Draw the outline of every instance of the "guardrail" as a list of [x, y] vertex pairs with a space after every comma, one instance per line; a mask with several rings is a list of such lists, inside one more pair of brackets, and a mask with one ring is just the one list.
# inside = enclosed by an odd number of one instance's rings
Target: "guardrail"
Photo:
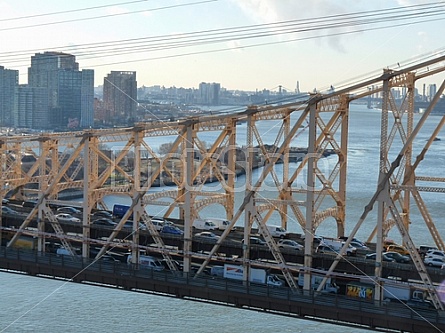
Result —
[[[253, 309], [260, 309], [288, 316], [298, 316], [321, 317], [339, 322], [367, 326], [379, 326], [400, 331], [399, 323], [406, 326], [408, 322], [413, 327], [429, 327], [427, 332], [435, 332], [434, 327], [438, 328], [438, 332], [445, 330], [445, 318], [444, 314], [433, 309], [412, 309], [403, 304], [391, 303], [376, 304], [375, 302], [348, 298], [342, 295], [322, 294], [300, 290], [293, 292], [287, 287], [275, 288], [265, 285], [245, 283], [238, 281], [202, 275], [196, 277], [192, 274], [185, 274], [184, 272], [158, 271], [137, 267], [123, 263], [55, 255], [55, 254], [0, 247], [0, 268], [6, 270], [19, 270], [35, 275], [62, 277], [76, 282], [80, 282], [103, 285], [113, 285], [137, 291], [147, 291], [173, 294], [179, 297], [184, 297], [240, 306]], [[426, 324], [429, 322], [435, 325], [430, 327]], [[388, 326], [382, 326], [385, 321]]]

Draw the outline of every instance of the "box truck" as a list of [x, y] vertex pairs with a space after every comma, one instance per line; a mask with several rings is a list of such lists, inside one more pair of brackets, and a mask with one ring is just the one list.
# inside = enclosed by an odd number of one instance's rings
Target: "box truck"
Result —
[[[383, 299], [387, 299], [395, 301], [403, 302], [414, 301], [424, 302], [426, 298], [426, 291], [418, 288], [416, 286], [406, 283], [397, 283], [389, 281], [382, 281], [383, 291]], [[369, 283], [351, 282], [346, 285], [346, 296], [370, 300], [374, 299], [374, 295], [375, 285]]]
[[[116, 204], [113, 206], [113, 210], [112, 212], [113, 216], [118, 218], [122, 218], [129, 209], [131, 207], [127, 205]], [[133, 214], [130, 214], [132, 215], [128, 218], [132, 219], [133, 218]]]
[[[324, 285], [323, 289], [320, 291], [323, 293], [337, 293], [339, 288], [333, 281], [330, 277], [329, 277]], [[313, 290], [317, 290], [322, 281], [324, 277], [324, 275], [311, 273], [311, 287]], [[300, 271], [298, 278], [298, 286], [303, 288], [304, 284], [304, 273]]]
[[[265, 269], [255, 268], [250, 268], [249, 282], [253, 283], [264, 284], [275, 287], [280, 287], [284, 286], [284, 282], [275, 275], [273, 274], [268, 274]], [[226, 264], [224, 265], [223, 276], [224, 278], [236, 280], [243, 281], [244, 273], [244, 267], [239, 265]]]

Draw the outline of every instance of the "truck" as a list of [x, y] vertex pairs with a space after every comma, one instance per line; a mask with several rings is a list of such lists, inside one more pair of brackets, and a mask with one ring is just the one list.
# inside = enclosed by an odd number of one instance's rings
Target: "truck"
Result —
[[[324, 285], [323, 289], [320, 291], [323, 293], [327, 293], [334, 294], [338, 293], [339, 288], [330, 277], [329, 277]], [[311, 288], [314, 290], [318, 290], [319, 286], [321, 283], [324, 277], [324, 275], [313, 273], [311, 273]], [[302, 288], [304, 287], [304, 272], [299, 272], [298, 281], [298, 286]]]
[[[323, 238], [323, 239], [320, 244], [321, 245], [328, 246], [338, 253], [345, 243], [343, 240], [337, 239]], [[355, 256], [357, 251], [357, 249], [352, 246], [350, 244], [346, 250], [346, 255], [349, 256]]]
[[[285, 282], [273, 274], [268, 274], [265, 269], [255, 268], [250, 267], [250, 273], [248, 279], [251, 283], [265, 284], [269, 286], [276, 287], [283, 287]], [[224, 265], [223, 276], [224, 278], [236, 280], [243, 281], [244, 275], [244, 267], [239, 265], [226, 264]]]
[[214, 223], [216, 226], [218, 230], [226, 230], [229, 225], [230, 223], [231, 222], [225, 219], [219, 218], [206, 218], [205, 221]]
[[[394, 282], [387, 279], [382, 280], [383, 292], [383, 299], [402, 302], [416, 301], [421, 302], [425, 302], [426, 298], [426, 291], [419, 288], [412, 284], [401, 282]], [[370, 300], [374, 300], [375, 285], [370, 283], [356, 282], [351, 282], [346, 285], [346, 296]]]
[[197, 229], [206, 230], [215, 230], [217, 229], [217, 225], [214, 222], [206, 220], [196, 219], [195, 219], [193, 223], [193, 227]]
[[[164, 270], [164, 266], [160, 260], [152, 256], [140, 255], [138, 264], [143, 268], [154, 269], [152, 270], [160, 271]], [[130, 264], [132, 263], [132, 256], [130, 253], [127, 258], [127, 263]]]
[[26, 236], [20, 236], [15, 242], [13, 245], [14, 248], [26, 249], [31, 250], [37, 250], [38, 240], [37, 238]]
[[[116, 204], [113, 206], [113, 210], [112, 212], [113, 216], [118, 218], [122, 218], [129, 209], [131, 207], [127, 205]], [[133, 213], [129, 218], [132, 219], [133, 217]]]
[[288, 231], [280, 226], [276, 225], [267, 225], [267, 228], [272, 236], [273, 237], [284, 238], [288, 236]]

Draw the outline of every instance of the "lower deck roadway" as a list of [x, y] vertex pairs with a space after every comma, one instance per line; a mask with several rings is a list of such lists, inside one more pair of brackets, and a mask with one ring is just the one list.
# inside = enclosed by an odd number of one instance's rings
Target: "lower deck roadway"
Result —
[[0, 269], [9, 271], [22, 272], [35, 276], [69, 279], [74, 282], [121, 288], [134, 291], [156, 293], [165, 295], [226, 305], [313, 320], [320, 320], [336, 324], [393, 332], [445, 332], [445, 313], [432, 309], [409, 308], [402, 304], [395, 303], [379, 304], [369, 301], [362, 301], [339, 295], [325, 294], [316, 295], [311, 292], [293, 292], [288, 288], [273, 288], [257, 284], [246, 284], [236, 281], [206, 276], [194, 277], [181, 272], [162, 271], [158, 272], [145, 269], [135, 269], [128, 264], [77, 259], [51, 254], [0, 247]]

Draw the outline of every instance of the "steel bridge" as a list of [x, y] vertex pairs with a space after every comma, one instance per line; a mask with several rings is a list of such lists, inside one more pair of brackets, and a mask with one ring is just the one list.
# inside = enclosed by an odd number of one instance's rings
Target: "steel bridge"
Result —
[[[422, 197], [422, 191], [443, 193], [445, 189], [441, 186], [445, 179], [439, 175], [417, 176], [416, 171], [443, 125], [445, 117], [438, 117], [437, 126], [418, 156], [413, 156], [413, 142], [444, 90], [445, 80], [418, 122], [414, 122], [415, 83], [422, 79], [440, 76], [445, 70], [445, 55], [403, 68], [383, 70], [382, 74], [326, 94], [314, 93], [294, 102], [283, 105], [249, 106], [244, 112], [188, 118], [172, 122], [137, 123], [132, 127], [20, 136], [0, 136], [0, 197], [35, 201], [35, 205], [9, 243], [11, 248], [22, 234], [34, 234], [38, 239], [38, 251], [45, 251], [45, 225], [51, 225], [55, 235], [72, 254], [73, 236], [64, 231], [49, 205], [58, 201], [64, 191], [80, 191], [83, 197], [83, 233], [74, 237], [82, 240], [82, 254], [87, 258], [91, 244], [102, 246], [99, 256], [106, 252], [127, 220], [133, 215], [132, 253], [135, 263], [139, 255], [139, 235], [137, 221], [145, 222], [158, 247], [173, 269], [170, 250], [165, 246], [148, 213], [151, 205], [166, 205], [165, 217], [174, 217], [184, 220], [184, 238], [183, 251], [185, 272], [189, 271], [192, 260], [192, 224], [204, 207], [217, 204], [224, 206], [230, 226], [206, 257], [197, 274], [201, 273], [216, 254], [220, 245], [238, 221], [243, 221], [244, 239], [248, 239], [253, 226], [258, 228], [291, 290], [297, 288], [294, 277], [265, 224], [278, 211], [283, 227], [296, 220], [305, 234], [305, 251], [304, 268], [312, 267], [313, 237], [320, 225], [328, 218], [335, 218], [338, 236], [344, 236], [345, 230], [346, 193], [348, 152], [348, 121], [351, 102], [377, 94], [382, 96], [379, 178], [378, 188], [328, 272], [326, 278], [332, 273], [350, 241], [362, 225], [370, 210], [377, 204], [378, 218], [374, 230], [369, 236], [377, 245], [375, 280], [378, 287], [381, 274], [382, 244], [390, 229], [397, 228], [435, 307], [442, 311], [443, 305], [410, 236], [410, 208], [416, 205], [437, 247], [445, 251], [445, 245]], [[131, 199], [130, 208], [107, 238], [94, 240], [90, 238], [91, 209], [108, 209], [103, 198], [112, 194], [126, 195]], [[257, 125], [265, 121], [279, 128], [273, 145], [265, 145]], [[235, 207], [236, 178], [240, 174], [245, 174], [246, 180], [242, 203]], [[167, 153], [161, 155], [149, 144], [154, 137], [165, 138], [165, 142], [171, 142]], [[296, 139], [307, 147], [304, 157], [295, 162], [293, 146]], [[275, 198], [261, 196], [267, 177], [272, 178]], [[320, 160], [328, 150], [334, 153], [336, 163], [320, 168]], [[175, 189], [148, 194], [149, 189], [164, 183], [175, 184]], [[204, 184], [210, 180], [218, 180], [222, 190], [217, 192], [206, 190]], [[243, 248], [243, 264], [249, 266], [249, 242]], [[403, 93], [402, 103], [397, 103], [394, 93], [395, 88]], [[204, 142], [203, 135], [211, 131], [215, 138], [212, 142]], [[310, 272], [308, 268], [304, 288], [310, 290]], [[237, 147], [237, 136], [246, 136], [246, 143]], [[296, 186], [297, 177], [304, 177], [305, 187]], [[253, 171], [261, 166], [261, 175], [254, 181]], [[279, 176], [274, 169], [279, 163], [284, 173]], [[29, 225], [37, 218], [38, 228], [30, 230]], [[376, 287], [375, 299], [381, 299], [381, 292]], [[419, 186], [419, 182], [432, 184]], [[269, 192], [272, 184], [266, 184]]]

